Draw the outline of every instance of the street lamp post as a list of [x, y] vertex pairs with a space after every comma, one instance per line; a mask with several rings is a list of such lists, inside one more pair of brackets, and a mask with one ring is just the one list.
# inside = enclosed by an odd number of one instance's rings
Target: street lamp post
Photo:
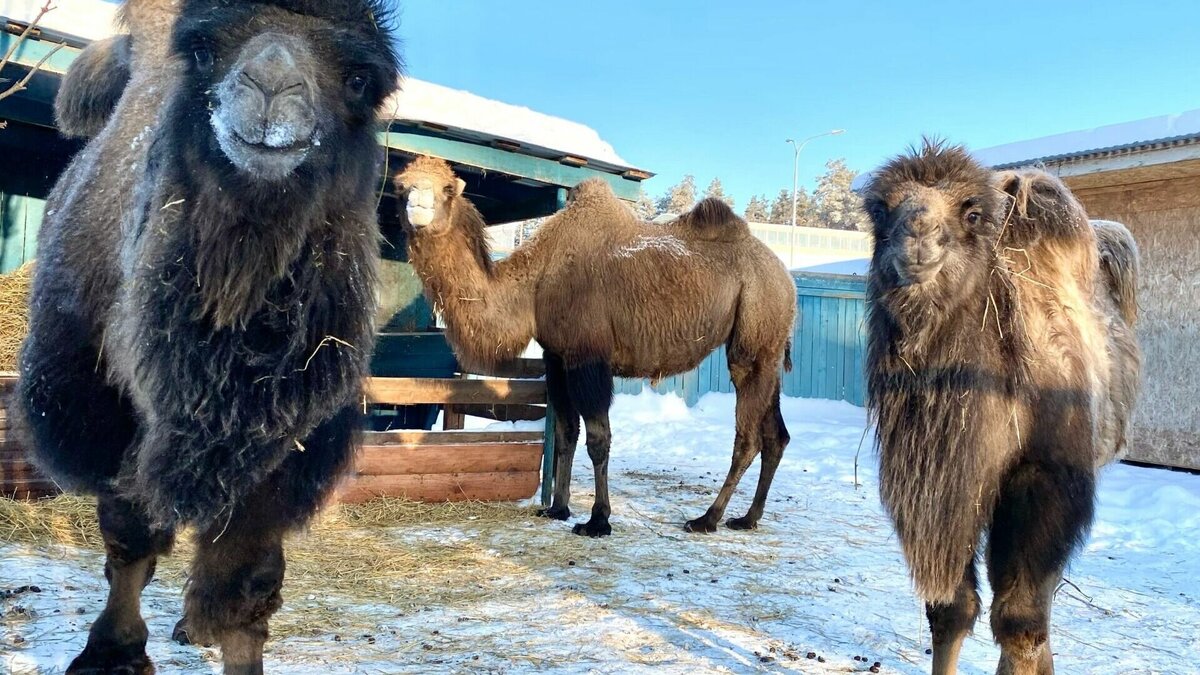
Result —
[[791, 269], [795, 264], [794, 255], [796, 226], [797, 228], [798, 174], [798, 162], [801, 152], [808, 143], [816, 139], [828, 136], [836, 136], [844, 133], [845, 129], [835, 129], [809, 137], [798, 143], [793, 139], [787, 139], [786, 142], [792, 145], [794, 149], [793, 182], [791, 220], [791, 227], [789, 239], [789, 258], [788, 265]]

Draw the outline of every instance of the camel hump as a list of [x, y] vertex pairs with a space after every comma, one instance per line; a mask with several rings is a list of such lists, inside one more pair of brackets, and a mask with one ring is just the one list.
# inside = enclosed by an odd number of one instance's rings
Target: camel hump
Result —
[[1043, 236], [1052, 236], [1059, 240], [1072, 239], [1090, 246], [1091, 235], [1086, 226], [1086, 212], [1070, 190], [1060, 179], [1042, 170], [1025, 170], [1021, 171], [1005, 171], [997, 174], [1000, 189], [1007, 194], [1010, 202], [1007, 208], [1010, 228], [1005, 243], [1012, 246], [1020, 246], [1035, 243]]
[[749, 232], [747, 223], [735, 213], [728, 203], [716, 198], [710, 197], [702, 200], [694, 208], [679, 219], [679, 224], [700, 239], [714, 241], [730, 241], [738, 239]]
[[129, 35], [119, 35], [90, 43], [72, 63], [64, 78], [54, 101], [55, 115], [60, 130], [65, 136], [86, 139], [94, 137], [104, 128], [117, 105], [130, 79], [131, 48]]
[[1096, 220], [1091, 223], [1096, 232], [1099, 258], [1103, 281], [1126, 323], [1132, 327], [1136, 319], [1138, 310], [1136, 292], [1137, 279], [1140, 263], [1140, 257], [1136, 241], [1131, 233], [1123, 224], [1114, 221]]
[[606, 199], [610, 198], [615, 199], [615, 194], [608, 182], [601, 178], [596, 177], [584, 180], [574, 187], [570, 192], [569, 201], [573, 202], [597, 198]]

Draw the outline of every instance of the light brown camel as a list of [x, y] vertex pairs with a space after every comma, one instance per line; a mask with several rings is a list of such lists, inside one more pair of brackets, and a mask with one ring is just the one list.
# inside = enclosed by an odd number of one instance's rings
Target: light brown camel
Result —
[[410, 259], [425, 285], [427, 295], [446, 320], [449, 339], [465, 366], [484, 367], [513, 359], [535, 339], [543, 347], [549, 396], [556, 412], [554, 497], [544, 516], [565, 521], [569, 516], [569, 487], [581, 416], [586, 424], [588, 451], [595, 469], [596, 496], [590, 521], [575, 526], [574, 533], [595, 537], [611, 534], [607, 471], [611, 436], [608, 417], [613, 377], [658, 378], [691, 370], [722, 343], [727, 346], [730, 372], [737, 392], [736, 433], [731, 470], [715, 501], [704, 515], [685, 524], [688, 531], [714, 532], [741, 477], [758, 453], [763, 457], [758, 489], [747, 515], [727, 521], [732, 529], [754, 529], [761, 517], [770, 485], [789, 438], [779, 407], [781, 366], [786, 365], [796, 308], [795, 285], [779, 258], [750, 234], [747, 225], [719, 200], [707, 199], [673, 223], [661, 226], [641, 222], [599, 178], [582, 182], [572, 192], [568, 206], [545, 223], [534, 238], [500, 263], [491, 259], [481, 215], [463, 195], [465, 185], [444, 161], [421, 157], [396, 179], [398, 193], [407, 200]]

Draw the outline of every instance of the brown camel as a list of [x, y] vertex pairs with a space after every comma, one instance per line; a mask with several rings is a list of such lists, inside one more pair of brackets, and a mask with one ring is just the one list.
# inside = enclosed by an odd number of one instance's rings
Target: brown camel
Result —
[[544, 516], [560, 520], [569, 519], [569, 487], [581, 416], [586, 424], [588, 451], [595, 469], [596, 496], [590, 521], [575, 526], [574, 533], [595, 537], [611, 534], [607, 471], [611, 437], [608, 414], [614, 377], [657, 378], [691, 370], [721, 344], [727, 345], [730, 372], [737, 392], [736, 433], [731, 470], [716, 500], [704, 515], [685, 524], [688, 531], [714, 532], [741, 477], [758, 453], [763, 457], [758, 489], [747, 515], [727, 521], [732, 529], [754, 529], [761, 518], [770, 485], [789, 438], [779, 407], [781, 368], [787, 362], [796, 304], [794, 283], [778, 257], [750, 234], [747, 225], [719, 200], [707, 199], [673, 223], [661, 226], [641, 222], [600, 179], [584, 181], [572, 191], [567, 207], [544, 223], [535, 238], [501, 262], [492, 262], [481, 215], [463, 195], [465, 185], [443, 161], [421, 157], [397, 178], [397, 190], [407, 201], [410, 259], [425, 285], [427, 295], [446, 320], [449, 339], [465, 365], [482, 368], [516, 358], [535, 338], [544, 350], [549, 396], [556, 414], [554, 497]]
[[976, 571], [980, 542], [986, 534], [986, 563], [993, 594], [990, 616], [993, 635], [1002, 649], [998, 675], [1053, 675], [1049, 636], [1052, 599], [1066, 565], [1087, 537], [1093, 516], [1098, 468], [1124, 454], [1126, 428], [1138, 389], [1140, 358], [1135, 332], [1137, 244], [1122, 224], [1088, 221], [1083, 207], [1060, 180], [1043, 172], [995, 173], [982, 166], [962, 148], [929, 142], [883, 166], [865, 192], [864, 201], [873, 223], [876, 245], [868, 281], [868, 404], [877, 423], [881, 492], [931, 626], [934, 675], [954, 675], [960, 649], [981, 610]]

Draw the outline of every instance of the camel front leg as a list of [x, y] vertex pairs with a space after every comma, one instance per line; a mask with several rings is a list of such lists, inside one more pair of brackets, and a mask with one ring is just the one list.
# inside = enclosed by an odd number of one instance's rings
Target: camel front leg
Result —
[[97, 513], [107, 555], [105, 573], [110, 585], [106, 606], [91, 628], [86, 648], [67, 668], [69, 675], [95, 675], [113, 673], [124, 673], [130, 675], [146, 675], [154, 673], [155, 669], [145, 650], [148, 637], [148, 629], [140, 613], [140, 596], [145, 586], [153, 576], [158, 556], [168, 553], [173, 542], [173, 533], [153, 530], [148, 518], [136, 504], [112, 495], [102, 495], [98, 500]]
[[555, 415], [554, 440], [555, 465], [553, 494], [551, 507], [537, 511], [539, 516], [559, 520], [568, 520], [571, 515], [569, 504], [573, 462], [580, 429], [580, 420], [578, 411], [572, 403], [566, 381], [566, 372], [561, 359], [549, 353], [545, 353], [547, 392]]
[[998, 675], [1053, 675], [1054, 669], [1049, 639], [1052, 598], [1063, 572], [1074, 550], [1085, 537], [1093, 516], [1095, 482], [1091, 467], [1051, 463], [1030, 462], [1016, 466], [1004, 480], [994, 516], [988, 543], [988, 570], [994, 595], [990, 619], [994, 636], [1001, 648], [1001, 657], [996, 671]]
[[185, 602], [187, 632], [192, 641], [220, 645], [226, 675], [261, 675], [263, 671], [263, 647], [269, 635], [269, 620], [282, 604], [281, 590], [285, 566], [283, 543], [284, 528], [271, 522], [278, 520], [266, 515], [261, 522], [256, 509], [242, 508], [235, 513], [228, 523], [219, 523], [197, 535], [197, 549]]
[[966, 638], [971, 632], [980, 612], [980, 601], [977, 589], [978, 584], [975, 558], [967, 566], [952, 603], [946, 604], [926, 604], [926, 614], [931, 630], [933, 658], [932, 675], [956, 675], [960, 650]]
[[609, 519], [611, 512], [608, 484], [608, 469], [611, 441], [611, 433], [608, 413], [605, 411], [585, 420], [588, 452], [593, 464], [595, 477], [595, 499], [590, 520], [586, 523], [578, 524], [572, 529], [575, 534], [591, 537], [601, 537], [610, 535], [612, 531]]

